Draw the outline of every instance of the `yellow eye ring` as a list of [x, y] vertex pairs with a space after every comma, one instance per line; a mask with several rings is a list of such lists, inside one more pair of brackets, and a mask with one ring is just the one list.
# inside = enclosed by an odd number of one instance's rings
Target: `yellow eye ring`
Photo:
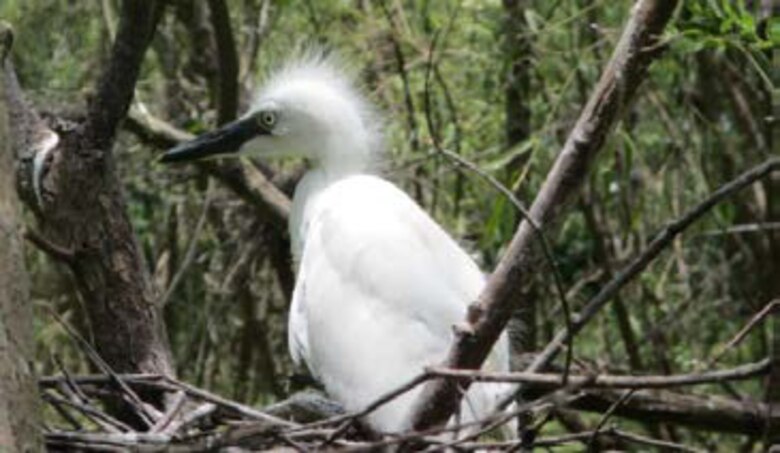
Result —
[[268, 128], [272, 127], [276, 124], [277, 118], [276, 113], [272, 111], [264, 111], [259, 114], [259, 119], [262, 125]]

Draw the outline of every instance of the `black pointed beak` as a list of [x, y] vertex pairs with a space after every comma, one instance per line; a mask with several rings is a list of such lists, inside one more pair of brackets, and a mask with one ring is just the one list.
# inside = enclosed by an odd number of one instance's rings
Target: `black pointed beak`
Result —
[[195, 160], [222, 155], [237, 154], [243, 144], [259, 135], [265, 135], [270, 134], [253, 115], [225, 125], [218, 129], [201, 135], [190, 141], [182, 143], [169, 150], [162, 155], [159, 162], [168, 163]]

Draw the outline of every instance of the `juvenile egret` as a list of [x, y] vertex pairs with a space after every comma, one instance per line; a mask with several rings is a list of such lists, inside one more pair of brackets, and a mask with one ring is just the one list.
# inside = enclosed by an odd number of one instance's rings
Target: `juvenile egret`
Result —
[[[162, 157], [164, 162], [183, 161], [210, 156], [249, 153], [268, 156], [295, 156], [307, 158], [311, 166], [295, 190], [289, 226], [297, 276], [289, 318], [289, 349], [295, 363], [304, 362], [330, 395], [351, 411], [358, 411], [381, 396], [414, 378], [427, 366], [441, 364], [453, 337], [453, 327], [464, 320], [468, 304], [476, 300], [484, 284], [484, 276], [469, 255], [402, 190], [371, 172], [381, 148], [380, 122], [372, 109], [337, 64], [322, 58], [310, 58], [290, 64], [274, 75], [260, 93], [250, 110], [240, 120], [171, 149]], [[419, 394], [419, 386], [367, 416], [368, 425], [381, 432], [397, 432], [407, 429], [411, 407]], [[461, 420], [473, 420], [492, 411], [509, 387], [504, 384], [472, 384], [461, 405]], [[508, 340], [502, 336], [484, 367], [494, 371], [508, 371]]]

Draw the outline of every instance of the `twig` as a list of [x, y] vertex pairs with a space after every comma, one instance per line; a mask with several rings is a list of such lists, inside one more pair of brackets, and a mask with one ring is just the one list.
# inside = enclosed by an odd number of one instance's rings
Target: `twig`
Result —
[[[436, 450], [446, 450], [474, 439], [501, 426], [519, 415], [540, 407], [551, 406], [563, 406], [580, 397], [577, 393], [578, 386], [570, 385], [547, 394], [535, 400], [526, 402], [510, 411], [492, 414], [482, 419], [443, 427], [437, 427], [422, 431], [413, 431], [394, 436], [389, 439], [370, 444], [371, 449], [399, 444], [409, 447], [421, 442], [426, 441], [437, 445]], [[468, 435], [449, 442], [444, 442], [439, 438], [445, 434], [459, 431], [468, 431]]]
[[153, 426], [156, 418], [156, 414], [152, 413], [149, 407], [139, 398], [137, 394], [124, 383], [121, 379], [101, 357], [89, 343], [60, 317], [57, 313], [50, 309], [49, 312], [54, 318], [66, 331], [82, 348], [87, 354], [95, 365], [110, 377], [112, 382], [116, 384], [122, 391], [127, 396], [127, 400], [135, 410], [141, 420], [149, 427]]
[[[78, 431], [83, 431], [83, 426], [77, 419], [71, 415], [69, 411], [63, 407], [63, 404], [61, 404], [57, 401], [53, 399], [48, 400], [48, 401], [60, 415]], [[42, 396], [42, 400], [46, 400], [46, 396]]]
[[206, 199], [203, 204], [200, 214], [187, 246], [186, 252], [179, 268], [170, 283], [159, 303], [160, 307], [165, 307], [174, 292], [178, 286], [182, 278], [195, 258], [195, 253], [197, 246], [197, 242], [206, 220], [208, 211], [211, 205], [212, 199], [212, 186], [210, 183], [206, 195]]
[[69, 264], [73, 263], [75, 256], [74, 250], [70, 247], [64, 247], [54, 243], [41, 235], [34, 230], [28, 227], [25, 227], [22, 233], [23, 237], [32, 243], [51, 257]]
[[244, 85], [250, 77], [256, 73], [257, 59], [261, 43], [263, 42], [267, 34], [273, 27], [269, 27], [269, 12], [271, 8], [271, 0], [263, 0], [258, 8], [256, 8], [257, 14], [256, 18], [253, 22], [254, 26], [249, 26], [250, 33], [246, 47], [249, 49], [242, 53], [245, 56], [244, 63], [241, 68], [239, 79]]
[[742, 341], [754, 327], [764, 320], [768, 315], [780, 311], [780, 299], [775, 299], [767, 304], [766, 306], [753, 316], [747, 324], [724, 346], [718, 351], [710, 361], [710, 365], [714, 364], [727, 352]]
[[183, 405], [186, 400], [186, 393], [182, 391], [178, 391], [173, 397], [168, 410], [149, 430], [150, 433], [163, 433], [172, 434], [166, 428], [177, 415], [183, 406]]
[[79, 411], [88, 418], [93, 420], [100, 426], [108, 431], [116, 433], [123, 432], [130, 432], [134, 430], [131, 427], [96, 409], [90, 405], [77, 402], [59, 397], [48, 392], [42, 393], [42, 399], [49, 402], [68, 406]]
[[[133, 384], [145, 384], [154, 385], [159, 382], [163, 381], [163, 376], [158, 374], [120, 374], [119, 376], [124, 381]], [[93, 384], [106, 384], [112, 382], [112, 377], [104, 374], [95, 374], [91, 375], [72, 375], [67, 379], [73, 383], [82, 385]], [[38, 379], [39, 386], [46, 388], [55, 386], [67, 378], [63, 376], [43, 376]]]
[[82, 403], [88, 400], [86, 396], [82, 391], [75, 381], [73, 381], [72, 377], [65, 367], [63, 365], [61, 361], [57, 355], [53, 355], [52, 358], [57, 367], [63, 375], [66, 383], [68, 387]]
[[[612, 427], [606, 430], [600, 431], [587, 431], [557, 436], [546, 437], [535, 440], [532, 446], [541, 448], [557, 446], [574, 442], [585, 442], [593, 436], [602, 437], [612, 437], [639, 444], [660, 448], [666, 451], [678, 451], [692, 453], [700, 453], [704, 451], [676, 443], [659, 440], [635, 434]], [[515, 445], [520, 441], [507, 441], [509, 442], [491, 443], [487, 442], [479, 443], [465, 443], [459, 447], [472, 450], [492, 449], [490, 447], [507, 448]]]
[[185, 429], [188, 426], [203, 418], [212, 414], [217, 409], [217, 405], [213, 403], [207, 402], [197, 407], [188, 413], [184, 414], [181, 418], [173, 422], [165, 429], [160, 433], [165, 436], [170, 436]]
[[589, 451], [593, 449], [599, 433], [609, 419], [619, 407], [629, 400], [636, 390], [634, 389], [628, 389], [605, 411], [593, 430], [593, 434], [587, 443]]
[[190, 395], [201, 399], [205, 401], [214, 403], [230, 410], [245, 417], [266, 422], [275, 425], [279, 425], [287, 427], [295, 427], [300, 426], [296, 423], [287, 421], [240, 404], [226, 399], [205, 390], [197, 388], [185, 383], [166, 376], [162, 376], [164, 381], [182, 390]]
[[324, 426], [337, 423], [342, 423], [335, 433], [327, 438], [325, 444], [326, 445], [340, 436], [357, 420], [364, 417], [369, 414], [398, 397], [413, 389], [429, 379], [431, 377], [426, 373], [422, 373], [401, 386], [382, 395], [360, 411], [331, 418], [318, 423], [308, 425], [309, 428], [313, 427]]
[[98, 448], [103, 444], [109, 446], [129, 448], [136, 448], [141, 444], [164, 445], [170, 443], [170, 437], [166, 435], [134, 432], [122, 433], [79, 433], [59, 431], [53, 431], [45, 435], [47, 443], [60, 441], [77, 442], [92, 449]]
[[656, 439], [621, 430], [615, 428], [611, 428], [606, 431], [602, 431], [602, 434], [608, 434], [620, 439], [632, 442], [639, 444], [646, 445], [663, 449], [667, 451], [677, 451], [695, 453], [700, 453], [706, 450], [698, 449], [686, 446], [682, 444]]
[[[251, 419], [292, 428], [299, 427], [297, 423], [291, 422], [226, 399], [205, 390], [197, 388], [168, 376], [156, 374], [122, 374], [118, 375], [99, 375], [71, 376], [72, 381], [81, 384], [103, 385], [115, 382], [115, 379], [119, 379], [123, 382], [133, 385], [144, 386], [166, 391], [182, 391], [190, 396], [204, 401], [213, 403], [235, 414]], [[39, 385], [44, 388], [57, 385], [64, 378], [48, 376], [39, 378]]]
[[702, 233], [700, 237], [709, 237], [736, 234], [757, 233], [761, 233], [780, 229], [780, 222], [761, 222], [757, 223], [735, 225], [720, 229], [714, 230], [709, 230]]
[[[618, 389], [667, 388], [708, 384], [737, 380], [742, 380], [760, 376], [768, 372], [770, 365], [770, 359], [760, 361], [725, 370], [680, 375], [632, 376], [597, 375], [593, 376], [571, 375], [568, 381], [572, 384], [581, 385], [583, 389], [609, 388]], [[525, 383], [536, 388], [546, 389], [564, 386], [562, 375], [555, 373], [509, 372], [505, 373], [474, 370], [448, 369], [432, 367], [427, 369], [431, 376], [464, 379], [479, 382], [502, 382]]]

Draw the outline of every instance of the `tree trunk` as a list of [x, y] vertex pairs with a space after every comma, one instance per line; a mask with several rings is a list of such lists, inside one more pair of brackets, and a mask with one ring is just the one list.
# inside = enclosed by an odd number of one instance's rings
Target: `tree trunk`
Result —
[[17, 162], [18, 188], [23, 199], [37, 215], [40, 234], [36, 243], [51, 255], [67, 264], [73, 274], [87, 313], [85, 336], [93, 343], [103, 360], [115, 371], [121, 373], [156, 373], [173, 375], [174, 371], [160, 308], [128, 215], [124, 196], [112, 149], [118, 126], [125, 117], [132, 99], [142, 60], [163, 10], [163, 3], [151, 0], [126, 0], [122, 5], [118, 29], [110, 57], [88, 105], [85, 119], [71, 127], [50, 129], [25, 100], [9, 60], [5, 66], [5, 83]]
[[[0, 83], [0, 452], [38, 452], [41, 448], [39, 433], [39, 412], [33, 362], [32, 311], [28, 296], [28, 285], [19, 227], [19, 205], [14, 185], [14, 165], [8, 138], [8, 116], [4, 100], [4, 89]], [[8, 31], [0, 28], [0, 40], [5, 41]], [[5, 51], [0, 47], [0, 62]]]

